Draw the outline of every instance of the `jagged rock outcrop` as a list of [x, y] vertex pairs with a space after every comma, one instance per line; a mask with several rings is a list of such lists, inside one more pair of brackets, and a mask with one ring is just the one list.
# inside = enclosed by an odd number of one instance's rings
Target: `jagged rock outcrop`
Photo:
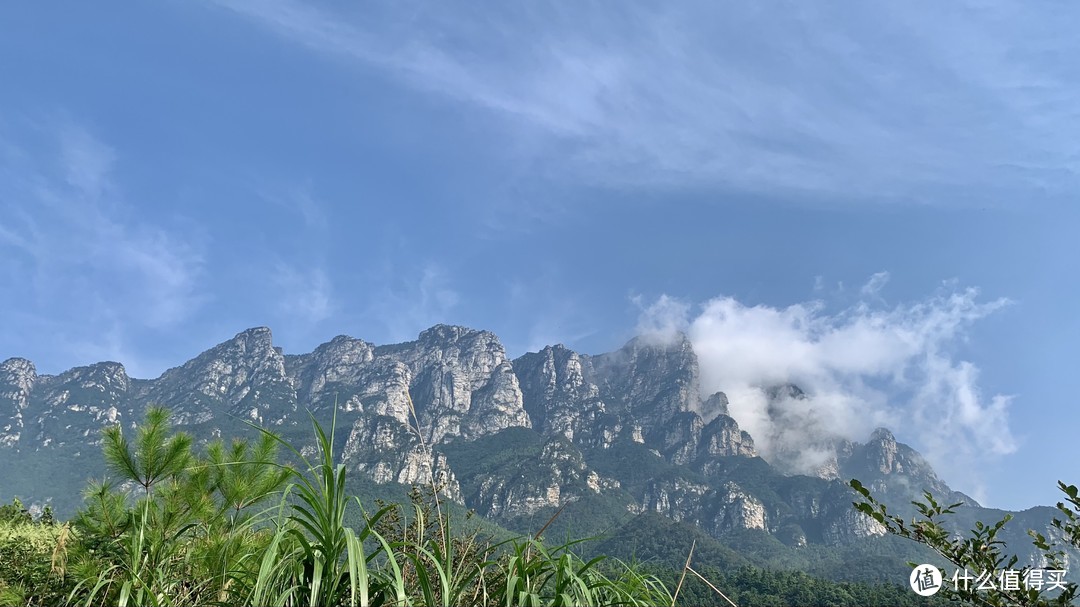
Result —
[[[305, 354], [283, 354], [267, 328], [248, 329], [153, 380], [131, 379], [119, 363], [99, 363], [51, 375], [38, 375], [32, 362], [14, 357], [0, 364], [0, 457], [30, 456], [63, 461], [93, 445], [105, 424], [137, 422], [148, 404], [161, 404], [175, 411], [174, 420], [203, 441], [237, 418], [269, 426], [311, 449], [307, 410], [324, 426], [336, 419], [335, 449], [350, 473], [381, 483], [436, 485], [442, 495], [503, 522], [538, 516], [583, 498], [594, 499], [619, 513], [650, 511], [697, 526], [716, 537], [748, 529], [774, 534], [790, 546], [847, 543], [882, 534], [880, 526], [853, 511], [846, 478], [859, 478], [880, 496], [905, 505], [925, 488], [951, 501], [976, 502], [949, 489], [920, 455], [880, 428], [865, 444], [836, 439], [805, 443], [760, 457], [752, 437], [740, 428], [724, 392], [702, 395], [697, 358], [690, 342], [683, 334], [666, 341], [637, 337], [615, 352], [590, 356], [556, 345], [510, 360], [494, 333], [438, 324], [405, 344], [379, 345], [341, 335]], [[784, 384], [765, 391], [779, 429], [804, 423], [806, 395], [796, 385]], [[18, 466], [0, 467], [0, 487], [15, 481]], [[792, 474], [792, 464], [816, 463], [803, 474]], [[1027, 515], [1035, 526], [1050, 514], [1040, 511]], [[75, 497], [81, 487], [51, 487]]]
[[897, 441], [889, 429], [877, 428], [865, 444], [848, 443], [839, 454], [839, 467], [844, 478], [858, 478], [868, 487], [888, 499], [913, 499], [921, 496], [924, 491], [928, 491], [947, 503], [961, 503], [978, 507], [978, 502], [963, 493], [954, 491], [940, 479], [926, 460], [912, 448]]
[[710, 421], [718, 415], [729, 416], [729, 401], [727, 395], [723, 392], [716, 392], [711, 395], [702, 403], [700, 414], [704, 420]]
[[606, 412], [604, 402], [600, 399], [598, 386], [585, 378], [585, 368], [581, 356], [561, 345], [544, 347], [540, 352], [526, 354], [512, 362], [523, 394], [523, 404], [535, 428], [545, 435], [560, 434], [571, 440], [580, 440], [595, 433]]
[[317, 347], [312, 353], [285, 356], [284, 363], [289, 380], [300, 402], [314, 408], [334, 405], [333, 400], [321, 402], [320, 397], [336, 397], [341, 390], [349, 392], [352, 387], [372, 384], [371, 364], [374, 359], [374, 346], [362, 340], [341, 335]]
[[681, 478], [651, 482], [646, 490], [642, 503], [642, 508], [660, 513], [676, 521], [687, 521], [696, 522], [700, 518], [704, 497], [712, 491], [707, 483], [695, 482]]
[[701, 402], [698, 361], [688, 337], [680, 333], [670, 342], [658, 342], [642, 337], [634, 338], [618, 351], [597, 356], [587, 357], [590, 380], [598, 386], [600, 398], [607, 404], [609, 410], [632, 420], [643, 428], [646, 444], [660, 441], [649, 440], [664, 433], [664, 424], [680, 413], [696, 410]]
[[723, 490], [719, 492], [718, 499], [720, 506], [718, 515], [714, 517], [712, 528], [714, 533], [737, 529], [753, 529], [764, 530], [768, 529], [768, 518], [764, 504], [758, 499], [743, 490], [736, 483], [728, 482], [723, 485]]
[[377, 483], [394, 482], [409, 485], [433, 486], [441, 495], [457, 502], [462, 503], [461, 487], [443, 455], [432, 452], [419, 442], [418, 437], [392, 417], [371, 415], [360, 417], [353, 425], [342, 451], [342, 460], [347, 467], [372, 479]]
[[301, 403], [308, 403], [314, 410], [331, 411], [335, 402], [344, 422], [352, 425], [346, 456], [356, 463], [354, 468], [378, 482], [425, 483], [434, 468], [444, 494], [460, 502], [461, 489], [451, 470], [433, 453], [436, 446], [454, 439], [472, 440], [511, 427], [528, 427], [532, 424], [524, 407], [518, 381], [497, 337], [489, 332], [439, 325], [421, 333], [416, 341], [379, 347], [342, 335], [309, 354], [285, 358], [286, 374]]
[[828, 522], [823, 532], [823, 540], [826, 545], [848, 544], [865, 538], [885, 535], [886, 531], [883, 525], [864, 514], [853, 509], [844, 509], [839, 511], [837, 515]]
[[736, 421], [727, 415], [727, 396], [718, 392], [703, 401], [699, 393], [698, 362], [687, 336], [679, 334], [668, 343], [638, 337], [616, 352], [592, 357], [577, 354], [560, 345], [522, 356], [514, 361], [514, 368], [520, 378], [526, 408], [538, 429], [546, 433], [559, 433], [586, 447], [609, 448], [617, 441], [626, 440], [644, 444], [662, 453], [674, 463], [706, 466], [709, 459], [719, 456], [752, 456], [756, 454], [751, 436], [739, 429]]
[[37, 375], [33, 363], [17, 358], [0, 363], [0, 411], [4, 411], [0, 445], [15, 451], [35, 451], [52, 446], [97, 444], [99, 431], [106, 424], [116, 423], [139, 407], [134, 401], [133, 383], [120, 363], [107, 362], [71, 369], [57, 376]]
[[770, 518], [764, 503], [734, 482], [728, 481], [718, 486], [676, 478], [671, 480], [651, 483], [645, 494], [642, 505], [643, 509], [657, 512], [677, 521], [690, 522], [704, 529], [715, 537], [721, 537], [728, 532], [747, 529], [770, 530]]
[[[543, 440], [532, 431], [518, 428], [518, 432], [502, 441], [498, 435], [483, 441], [482, 452], [496, 445], [504, 445], [509, 452], [521, 455], [509, 459], [500, 453], [479, 468], [466, 466], [471, 470], [463, 484], [468, 486], [465, 502], [481, 514], [502, 521], [531, 516], [544, 509], [554, 510], [566, 504], [588, 496], [621, 489], [618, 481], [602, 476], [588, 466], [581, 451], [563, 435], [557, 433]], [[470, 457], [470, 450], [466, 444], [457, 443], [449, 447], [455, 454], [455, 461]]]
[[289, 415], [297, 411], [295, 393], [285, 371], [284, 355], [272, 345], [272, 334], [268, 328], [260, 327], [247, 330], [205, 352], [181, 366], [167, 370], [161, 377], [153, 381], [143, 400], [150, 403], [167, 405], [174, 410], [177, 424], [193, 424], [207, 422], [218, 416], [232, 414], [266, 425], [281, 425]]
[[36, 369], [31, 361], [20, 358], [12, 358], [0, 363], [0, 406], [7, 405], [6, 409], [0, 409], [0, 446], [12, 448], [16, 446], [25, 427], [24, 415], [29, 405], [31, 392], [37, 379]]
[[474, 438], [510, 427], [532, 425], [523, 404], [521, 392], [502, 345], [493, 333], [445, 325], [438, 325], [421, 333], [417, 341], [375, 348], [375, 356], [399, 361], [408, 367], [414, 380], [410, 388], [421, 428], [431, 443], [439, 443], [450, 437]]

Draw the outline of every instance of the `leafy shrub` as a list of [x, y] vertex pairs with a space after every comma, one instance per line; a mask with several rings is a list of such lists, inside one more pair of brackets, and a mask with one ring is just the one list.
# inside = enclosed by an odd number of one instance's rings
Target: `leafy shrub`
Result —
[[[151, 407], [131, 441], [117, 425], [104, 431], [104, 455], [115, 479], [92, 483], [85, 493], [85, 506], [74, 519], [71, 550], [55, 551], [59, 537], [47, 536], [35, 548], [36, 577], [13, 581], [11, 597], [20, 598], [42, 586], [57, 560], [65, 571], [66, 602], [87, 605], [459, 605], [586, 605], [671, 603], [664, 585], [620, 562], [597, 558], [584, 563], [566, 544], [552, 549], [533, 537], [498, 543], [476, 531], [455, 534], [433, 487], [430, 494], [414, 490], [411, 516], [405, 517], [402, 505], [379, 504], [376, 512], [366, 512], [358, 498], [346, 492], [346, 467], [334, 459], [334, 426], [329, 435], [312, 419], [317, 447], [310, 458], [276, 435], [261, 429], [259, 441], [214, 442], [202, 453], [196, 453], [189, 435], [172, 431], [167, 410]], [[296, 465], [278, 463], [275, 452], [283, 446]]]
[[0, 507], [0, 605], [52, 605], [62, 603], [71, 587], [63, 572], [56, 568], [54, 557], [58, 550], [62, 550], [70, 537], [70, 527], [55, 525], [50, 514], [45, 514], [35, 522], [17, 499], [11, 504]]

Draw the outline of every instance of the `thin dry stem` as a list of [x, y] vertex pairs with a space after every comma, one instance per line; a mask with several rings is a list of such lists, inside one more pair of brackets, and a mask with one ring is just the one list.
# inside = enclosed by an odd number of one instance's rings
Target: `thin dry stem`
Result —
[[723, 598], [733, 607], [738, 607], [735, 603], [707, 579], [687, 564], [685, 569], [692, 573]]
[[676, 603], [678, 595], [685, 580], [686, 574], [690, 567], [690, 563], [696, 546], [696, 538], [692, 543], [685, 565], [674, 593], [672, 597], [671, 607], [674, 607]]
[[448, 542], [449, 540], [441, 508], [441, 501], [439, 497], [439, 489], [436, 482], [434, 470], [435, 464], [433, 453], [426, 443], [410, 393], [406, 390], [406, 396], [410, 411], [415, 425], [414, 429], [419, 439], [421, 447], [424, 452], [428, 457], [430, 462], [429, 473], [430, 483], [432, 488], [435, 505], [438, 518], [442, 542]]

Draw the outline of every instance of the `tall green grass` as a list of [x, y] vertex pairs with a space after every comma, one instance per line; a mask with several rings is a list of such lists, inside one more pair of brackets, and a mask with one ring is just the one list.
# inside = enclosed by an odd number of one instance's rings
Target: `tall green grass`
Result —
[[[269, 431], [261, 430], [256, 440], [217, 441], [198, 453], [189, 435], [172, 430], [167, 409], [152, 408], [130, 438], [119, 426], [104, 431], [103, 449], [113, 480], [92, 483], [85, 492], [85, 505], [69, 526], [39, 532], [52, 549], [46, 566], [27, 584], [0, 586], [0, 602], [45, 604], [47, 596], [73, 605], [170, 606], [195, 605], [353, 606], [470, 605], [671, 605], [671, 595], [660, 581], [614, 559], [582, 560], [574, 551], [576, 541], [552, 547], [534, 536], [496, 543], [478, 532], [453, 528], [439, 501], [439, 489], [433, 481], [427, 491], [415, 490], [410, 504], [378, 504], [372, 512], [346, 490], [346, 467], [333, 452], [335, 424], [328, 433], [312, 418], [315, 450], [303, 451]], [[47, 550], [37, 547], [39, 566]]]

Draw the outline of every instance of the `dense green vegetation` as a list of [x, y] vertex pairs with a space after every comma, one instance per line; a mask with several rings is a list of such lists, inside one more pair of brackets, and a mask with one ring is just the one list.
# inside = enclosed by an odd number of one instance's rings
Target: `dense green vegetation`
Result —
[[67, 527], [59, 525], [52, 519], [51, 511], [47, 509], [36, 521], [16, 498], [11, 504], [0, 506], [0, 605], [21, 604], [27, 596], [32, 595], [38, 598], [41, 604], [60, 604], [66, 597], [67, 588], [62, 576], [54, 575], [53, 555], [57, 548], [64, 545], [70, 535]]
[[[619, 495], [582, 498], [560, 512], [544, 512], [516, 521], [531, 532], [519, 536], [436, 498], [432, 487], [397, 488], [347, 484], [344, 466], [334, 462], [334, 437], [314, 422], [317, 450], [308, 457], [274, 434], [262, 431], [248, 438], [196, 446], [189, 435], [171, 429], [166, 409], [152, 408], [133, 434], [114, 426], [103, 432], [103, 452], [112, 477], [87, 486], [82, 507], [69, 522], [58, 523], [48, 508], [35, 519], [17, 500], [0, 508], [0, 605], [438, 605], [730, 605], [728, 598], [740, 605], [937, 605], [900, 586], [870, 542], [837, 554], [808, 545], [796, 550], [765, 534], [737, 534], [719, 541], [696, 528], [653, 514], [627, 515]], [[481, 442], [470, 475], [532, 461], [541, 445], [534, 435], [522, 431], [506, 444]], [[835, 568], [861, 566], [888, 573], [889, 584], [831, 581], [815, 576], [844, 577]], [[662, 461], [646, 460], [641, 474], [671, 474]], [[592, 541], [580, 541], [582, 530], [607, 530]], [[855, 572], [849, 577], [866, 579], [871, 572]], [[603, 554], [628, 555], [626, 563]]]
[[[333, 438], [314, 423], [318, 448], [312, 461], [268, 431], [254, 441], [214, 442], [198, 453], [188, 435], [171, 431], [166, 409], [151, 408], [132, 440], [117, 426], [104, 431], [104, 454], [114, 479], [92, 483], [85, 493], [85, 507], [65, 526], [30, 520], [18, 503], [5, 510], [0, 550], [4, 563], [0, 595], [3, 604], [168, 605], [462, 605], [547, 605], [668, 604], [671, 596], [658, 579], [615, 561], [596, 559], [585, 562], [567, 545], [551, 546], [530, 537], [499, 543], [475, 531], [455, 534], [439, 500], [426, 507], [415, 493], [410, 514], [397, 504], [366, 512], [360, 500], [346, 492], [345, 467], [334, 463]], [[276, 453], [283, 446], [300, 465], [282, 465]]]
[[[739, 606], [764, 607], [842, 607], [851, 606], [874, 607], [939, 607], [956, 604], [939, 597], [921, 597], [912, 592], [910, 588], [896, 584], [871, 584], [863, 582], [834, 582], [796, 571], [776, 571], [747, 567], [731, 570], [703, 567], [698, 572], [710, 584], [721, 590], [725, 596]], [[700, 578], [688, 575], [679, 591], [678, 604], [683, 605], [730, 607], [731, 603], [719, 595]], [[669, 571], [659, 576], [671, 586], [676, 588], [679, 578]]]
[[[905, 582], [911, 569], [907, 562], [926, 562], [936, 556], [931, 550], [896, 537], [872, 537], [850, 544], [824, 545], [820, 528], [793, 526], [790, 541], [784, 543], [784, 528], [774, 535], [760, 530], [732, 530], [718, 540], [693, 525], [648, 512], [637, 514], [631, 509], [641, 501], [635, 498], [652, 482], [679, 479], [698, 484], [709, 484], [709, 479], [688, 467], [672, 464], [644, 444], [620, 441], [605, 449], [591, 449], [581, 453], [590, 466], [605, 477], [621, 479], [622, 487], [601, 492], [581, 491], [575, 499], [557, 508], [543, 508], [529, 515], [499, 516], [499, 524], [522, 534], [534, 533], [543, 526], [547, 538], [560, 541], [591, 536], [598, 540], [580, 545], [579, 550], [584, 556], [613, 555], [627, 559], [636, 559], [679, 570], [691, 544], [697, 543], [697, 562], [725, 571], [745, 566], [774, 571], [798, 571], [837, 582], [861, 582], [891, 584]], [[536, 431], [526, 428], [511, 428], [468, 443], [452, 443], [443, 447], [468, 496], [487, 478], [508, 478], [548, 482], [553, 473], [543, 469], [540, 454], [546, 442]], [[760, 458], [735, 457], [718, 459], [719, 475], [744, 487], [752, 487], [769, 507], [784, 513], [789, 507], [777, 491], [795, 493], [819, 479], [782, 476]], [[838, 503], [851, 503], [846, 489], [835, 498]], [[811, 537], [810, 543], [792, 541], [796, 536]], [[566, 445], [566, 452], [579, 453], [573, 445]]]
[[[634, 538], [628, 533], [614, 537], [595, 546], [591, 550], [619, 549], [620, 543], [636, 539], [641, 547], [647, 544], [651, 554], [668, 553], [671, 559], [650, 558], [633, 566], [639, 580], [648, 580], [650, 574], [671, 590], [678, 586], [688, 545], [695, 546], [693, 563], [706, 563], [696, 570], [739, 606], [922, 606], [945, 605], [944, 599], [920, 599], [906, 588], [894, 584], [840, 583], [813, 577], [801, 572], [767, 570], [748, 566], [742, 557], [692, 527], [672, 523], [655, 514], [644, 514], [637, 519], [645, 529], [661, 529], [663, 533]], [[57, 605], [68, 601], [78, 577], [70, 572], [56, 571], [54, 555], [58, 546], [70, 541], [69, 527], [57, 523], [44, 514], [35, 522], [19, 503], [0, 507], [0, 605]], [[413, 560], [426, 554], [406, 548], [405, 535], [417, 538], [438, 536], [439, 528], [429, 492], [415, 487], [406, 501], [415, 509], [408, 518], [402, 509], [390, 509], [376, 524], [374, 530], [398, 547], [397, 562], [404, 565], [400, 576], [406, 587], [419, 585], [418, 573]], [[682, 580], [677, 605], [731, 605], [698, 578], [691, 576]], [[460, 561], [476, 563], [482, 560], [486, 537], [473, 529], [455, 538], [454, 547]], [[505, 571], [493, 568], [487, 571], [484, 583], [495, 586]], [[532, 557], [534, 570], [542, 559], [557, 560], [550, 550], [547, 556]], [[158, 604], [185, 604], [183, 599], [167, 599]], [[520, 553], [522, 545], [528, 550], [530, 543], [518, 544], [516, 556], [529, 556]], [[82, 595], [71, 602], [82, 603]], [[94, 602], [106, 603], [106, 596]]]
[[[1028, 530], [1033, 545], [1041, 552], [1041, 562], [1037, 567], [1030, 564], [1020, 565], [1020, 557], [1006, 553], [1006, 544], [1001, 538], [1002, 532], [1013, 518], [1009, 513], [993, 524], [976, 521], [968, 534], [956, 534], [942, 525], [944, 518], [956, 515], [962, 503], [940, 504], [930, 492], [925, 492], [923, 501], [913, 502], [919, 514], [910, 520], [889, 512], [888, 507], [876, 499], [859, 480], [851, 480], [850, 485], [861, 497], [854, 507], [881, 524], [894, 536], [911, 540], [932, 550], [936, 556], [955, 566], [957, 570], [998, 575], [1006, 571], [1015, 572], [1019, 580], [1027, 579], [1028, 573], [1034, 569], [1068, 571], [1068, 563], [1062, 545], [1080, 548], [1080, 488], [1060, 482], [1058, 487], [1066, 496], [1066, 501], [1057, 503], [1058, 517], [1051, 522], [1057, 538], [1049, 537], [1035, 530]], [[942, 586], [941, 595], [955, 601], [987, 607], [1004, 607], [1019, 606], [1042, 607], [1072, 605], [1080, 588], [1074, 581], [1068, 581], [1057, 588], [1047, 584], [1033, 585], [1016, 583], [1014, 588], [1003, 582], [984, 588], [974, 583]]]

